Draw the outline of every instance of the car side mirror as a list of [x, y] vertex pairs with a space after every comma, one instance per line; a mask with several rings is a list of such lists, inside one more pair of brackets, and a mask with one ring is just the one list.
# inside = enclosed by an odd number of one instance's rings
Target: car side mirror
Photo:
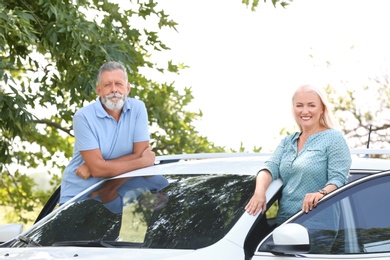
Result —
[[310, 246], [309, 233], [307, 229], [303, 226], [299, 224], [293, 223], [287, 223], [276, 228], [273, 232], [273, 243], [267, 244], [267, 248], [269, 252], [279, 255], [284, 254], [299, 254], [308, 253], [310, 250]]
[[6, 224], [0, 226], [0, 243], [3, 243], [16, 237], [22, 233], [22, 224]]

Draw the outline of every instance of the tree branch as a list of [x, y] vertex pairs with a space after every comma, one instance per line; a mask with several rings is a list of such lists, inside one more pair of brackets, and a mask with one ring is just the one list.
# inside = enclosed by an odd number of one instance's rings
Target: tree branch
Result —
[[45, 124], [49, 126], [53, 127], [62, 131], [73, 137], [74, 136], [71, 132], [71, 129], [68, 129], [61, 126], [60, 124], [56, 123], [53, 122], [46, 119], [42, 119], [38, 120], [33, 120], [33, 123], [40, 124]]

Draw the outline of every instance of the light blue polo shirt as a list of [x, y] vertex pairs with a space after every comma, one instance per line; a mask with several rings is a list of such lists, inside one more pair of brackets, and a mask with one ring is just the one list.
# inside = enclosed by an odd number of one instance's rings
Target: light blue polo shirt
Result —
[[301, 210], [304, 197], [308, 193], [312, 193], [324, 188], [327, 184], [332, 184], [340, 187], [347, 183], [347, 177], [352, 161], [350, 150], [341, 132], [333, 129], [328, 130], [311, 135], [300, 152], [297, 151], [297, 141], [300, 134], [301, 133], [297, 132], [286, 137], [282, 140], [269, 160], [263, 165], [263, 169], [267, 169], [271, 173], [273, 180], [281, 178], [283, 182], [282, 198], [280, 200], [276, 222], [280, 224], [297, 212]]
[[105, 160], [114, 159], [129, 154], [133, 153], [133, 143], [138, 142], [149, 141], [150, 138], [148, 128], [148, 117], [146, 108], [144, 102], [134, 98], [127, 98], [122, 110], [120, 118], [118, 122], [104, 110], [99, 98], [98, 97], [97, 101], [78, 110], [73, 117], [73, 127], [75, 140], [73, 156], [63, 175], [61, 186], [61, 191], [60, 204], [65, 202], [86, 188], [98, 182], [102, 178], [90, 178], [84, 180], [75, 174], [77, 169], [84, 161], [80, 153], [82, 151], [100, 149], [102, 155]]

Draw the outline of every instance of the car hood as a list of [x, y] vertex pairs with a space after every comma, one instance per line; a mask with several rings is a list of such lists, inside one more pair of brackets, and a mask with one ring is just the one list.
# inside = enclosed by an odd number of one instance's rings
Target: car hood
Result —
[[33, 259], [82, 259], [106, 260], [111, 258], [116, 260], [127, 259], [142, 259], [146, 260], [163, 259], [180, 259], [185, 255], [195, 251], [196, 250], [185, 250], [139, 249], [115, 248], [97, 248], [75, 247], [32, 247], [28, 248], [4, 248], [0, 249], [0, 259], [5, 259], [9, 260], [20, 259], [26, 260]]
[[39, 247], [17, 248], [0, 248], [0, 259], [14, 260], [17, 259], [30, 260], [43, 259], [47, 260], [52, 259], [73, 259], [82, 260], [86, 259], [101, 260], [111, 259], [116, 260], [141, 259], [146, 260], [180, 260], [184, 259], [189, 260], [197, 260], [201, 259], [205, 260], [210, 259], [230, 259], [234, 260], [239, 259], [244, 259], [244, 252], [243, 247], [227, 239], [221, 239], [220, 241], [210, 246], [195, 250], [185, 249], [154, 249], [132, 248], [117, 248], [83, 247]]

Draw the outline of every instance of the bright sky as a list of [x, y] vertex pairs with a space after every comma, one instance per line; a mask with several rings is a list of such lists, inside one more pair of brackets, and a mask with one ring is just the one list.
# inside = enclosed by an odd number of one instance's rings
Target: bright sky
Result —
[[270, 0], [265, 5], [261, 0], [257, 12], [252, 12], [238, 0], [159, 0], [159, 4], [178, 24], [178, 33], [174, 32], [164, 35], [163, 41], [173, 50], [168, 55], [176, 61], [186, 63], [190, 68], [174, 79], [175, 85], [191, 87], [195, 98], [191, 108], [203, 110], [204, 116], [196, 125], [199, 132], [217, 145], [238, 149], [242, 141], [247, 150], [251, 151], [254, 146], [264, 148], [264, 152], [273, 150], [281, 138], [279, 132], [284, 127], [291, 129], [294, 125], [290, 109], [291, 92], [299, 85], [307, 83], [341, 85], [343, 81], [358, 87], [369, 83], [368, 79], [384, 75], [389, 67], [390, 47], [389, 29], [390, 21], [390, 0], [295, 0], [285, 9], [279, 6], [274, 8]]

